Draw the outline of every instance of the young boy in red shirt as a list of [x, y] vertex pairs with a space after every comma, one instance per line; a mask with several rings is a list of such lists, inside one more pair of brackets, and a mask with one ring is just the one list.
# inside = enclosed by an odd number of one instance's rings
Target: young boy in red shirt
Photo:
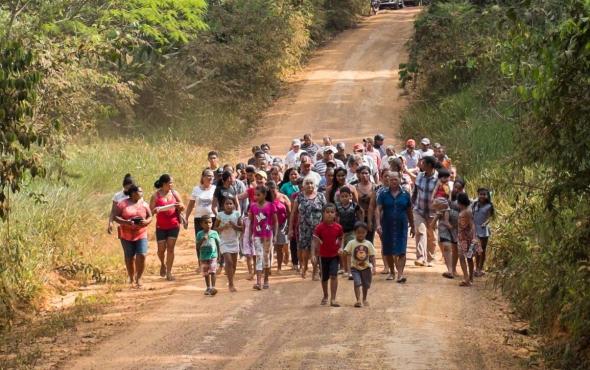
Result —
[[335, 307], [341, 307], [336, 301], [336, 295], [338, 283], [338, 272], [340, 257], [342, 253], [341, 245], [342, 247], [343, 230], [342, 226], [335, 221], [336, 217], [336, 205], [329, 203], [324, 208], [322, 222], [314, 229], [314, 247], [320, 257], [321, 267], [321, 280], [323, 292], [323, 298], [320, 305], [327, 305], [328, 301], [328, 279], [330, 282], [330, 306]]

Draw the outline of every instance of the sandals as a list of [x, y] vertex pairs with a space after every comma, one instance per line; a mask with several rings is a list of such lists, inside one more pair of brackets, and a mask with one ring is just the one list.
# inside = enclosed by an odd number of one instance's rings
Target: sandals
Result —
[[265, 282], [262, 287], [264, 289], [269, 289], [269, 283], [267, 282]]
[[359, 308], [363, 307], [361, 306], [363, 305], [359, 302], [356, 302], [354, 305], [354, 307]]
[[399, 278], [397, 281], [397, 283], [405, 283], [407, 281], [406, 277], [401, 277], [403, 278]]
[[166, 280], [169, 281], [174, 281], [176, 280], [174, 276], [171, 274], [167, 274], [166, 276]]
[[261, 290], [261, 286], [258, 284], [254, 284], [253, 289], [256, 290]]
[[444, 277], [448, 279], [454, 279], [454, 278], [453, 274], [452, 274], [448, 272], [445, 272], [441, 275]]
[[386, 279], [387, 280], [394, 280], [394, 278], [393, 274], [389, 274]]
[[216, 295], [218, 291], [217, 290], [216, 288], [212, 287], [210, 290], [210, 295], [212, 296]]
[[460, 287], [471, 287], [471, 283], [469, 282], [461, 281], [459, 284]]
[[334, 301], [330, 303], [330, 306], [333, 307], [340, 307], [340, 304]]
[[324, 306], [328, 304], [328, 298], [323, 298], [321, 301], [320, 305]]

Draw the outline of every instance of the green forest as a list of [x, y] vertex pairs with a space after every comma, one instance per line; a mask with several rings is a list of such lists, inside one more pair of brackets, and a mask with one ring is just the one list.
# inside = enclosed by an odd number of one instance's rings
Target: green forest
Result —
[[410, 45], [410, 61], [402, 67], [402, 84], [420, 96], [404, 117], [401, 137], [420, 137], [430, 133], [436, 141], [447, 143], [449, 152], [458, 163], [471, 191], [484, 184], [493, 189], [493, 199], [498, 211], [492, 255], [494, 282], [512, 302], [515, 310], [530, 322], [533, 330], [546, 337], [543, 352], [552, 368], [587, 368], [590, 364], [590, 191], [590, 88], [590, 2], [577, 0], [484, 1], [436, 1], [420, 16], [415, 25], [415, 36]]
[[[155, 173], [172, 172], [179, 188], [189, 189], [206, 160], [206, 150], [254, 128], [260, 113], [279, 95], [286, 78], [303, 66], [310, 53], [337, 33], [355, 25], [361, 15], [368, 14], [369, 2], [358, 0], [9, 0], [0, 2], [0, 241], [0, 330], [2, 336], [43, 306], [49, 294], [66, 290], [70, 279], [81, 283], [124, 280], [118, 249], [105, 233], [112, 192], [120, 187], [120, 177], [130, 170], [140, 184], [153, 184]], [[404, 116], [400, 138], [427, 136], [447, 145], [447, 151], [464, 174], [471, 194], [481, 183], [491, 187], [497, 212], [490, 260], [491, 282], [508, 298], [519, 315], [530, 322], [532, 331], [544, 337], [543, 355], [549, 367], [590, 368], [590, 50], [590, 0], [434, 1], [417, 18], [408, 62], [400, 66], [400, 83], [414, 99]]]

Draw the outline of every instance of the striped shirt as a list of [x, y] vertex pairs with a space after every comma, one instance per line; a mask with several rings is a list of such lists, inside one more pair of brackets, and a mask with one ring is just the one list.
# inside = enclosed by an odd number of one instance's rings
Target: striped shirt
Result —
[[434, 213], [431, 207], [432, 196], [438, 181], [438, 172], [433, 169], [433, 173], [428, 177], [425, 172], [420, 172], [416, 178], [412, 199], [414, 203], [414, 210], [424, 218], [428, 218]]
[[[319, 160], [321, 161], [316, 162], [312, 170], [318, 173], [322, 176], [325, 176], [326, 168], [327, 170], [327, 163], [323, 160]], [[333, 160], [336, 164], [335, 168], [344, 168], [344, 165], [341, 160], [335, 159]]]

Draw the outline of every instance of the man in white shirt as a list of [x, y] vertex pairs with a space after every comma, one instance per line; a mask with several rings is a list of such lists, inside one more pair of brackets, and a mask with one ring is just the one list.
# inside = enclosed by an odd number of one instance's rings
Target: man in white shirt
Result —
[[301, 155], [304, 151], [301, 150], [301, 143], [300, 139], [293, 139], [292, 142], [291, 149], [287, 154], [285, 158], [285, 166], [287, 169], [297, 167], [299, 164], [299, 160]]
[[389, 161], [390, 157], [399, 157], [396, 153], [393, 145], [389, 145], [385, 150], [386, 155], [381, 158], [381, 165], [380, 170], [382, 171], [390, 168]]
[[313, 172], [312, 166], [313, 168], [313, 163], [310, 156], [306, 153], [305, 154], [301, 156], [300, 173], [300, 178], [304, 178], [308, 176], [313, 176], [316, 182], [316, 184], [319, 184], [321, 180], [321, 175], [314, 171]]
[[427, 138], [423, 138], [421, 141], [421, 147], [420, 151], [419, 151], [422, 158], [426, 157], [427, 156], [434, 156], [434, 152], [432, 148], [430, 147], [431, 145], [430, 140]]
[[406, 143], [406, 150], [402, 151], [401, 155], [404, 159], [406, 164], [406, 168], [410, 171], [416, 173], [419, 171], [418, 166], [420, 159], [422, 158], [419, 152], [415, 150], [416, 144], [415, 140], [409, 139]]

